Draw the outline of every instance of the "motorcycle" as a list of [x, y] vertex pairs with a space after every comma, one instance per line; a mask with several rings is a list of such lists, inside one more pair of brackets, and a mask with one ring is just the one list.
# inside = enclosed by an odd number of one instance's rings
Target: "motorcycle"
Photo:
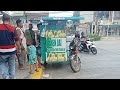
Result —
[[[80, 41], [80, 43], [79, 43], [79, 50], [81, 52], [83, 51], [83, 52], [91, 52], [95, 55], [97, 54], [97, 49], [96, 49], [96, 46], [94, 45], [94, 42], [92, 40], [88, 39], [87, 41], [84, 42], [84, 41]], [[86, 44], [86, 48], [84, 47], [84, 44]], [[83, 44], [83, 43], [85, 43]]]
[[[75, 72], [79, 72], [81, 67], [81, 61], [79, 57], [78, 56], [78, 47], [74, 42], [74, 41], [70, 43], [69, 48], [69, 57], [70, 65], [71, 69]], [[72, 43], [73, 43], [73, 44], [72, 45]]]

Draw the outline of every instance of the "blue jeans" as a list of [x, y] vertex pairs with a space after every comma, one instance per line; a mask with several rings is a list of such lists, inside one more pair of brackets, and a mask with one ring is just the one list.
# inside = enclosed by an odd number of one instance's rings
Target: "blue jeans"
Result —
[[0, 55], [0, 67], [2, 71], [2, 75], [3, 79], [6, 79], [8, 76], [10, 79], [14, 79], [15, 77], [15, 54], [11, 55]]

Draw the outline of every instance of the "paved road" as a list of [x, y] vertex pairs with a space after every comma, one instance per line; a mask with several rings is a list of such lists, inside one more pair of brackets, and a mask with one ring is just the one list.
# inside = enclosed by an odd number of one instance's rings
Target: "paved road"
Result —
[[98, 54], [97, 55], [93, 55], [91, 52], [90, 54], [84, 53], [80, 53], [79, 55], [81, 58], [82, 64], [81, 71], [77, 73], [73, 73], [73, 72], [70, 67], [68, 62], [64, 63], [50, 64], [48, 64], [46, 69], [45, 73], [49, 73], [50, 75], [50, 77], [46, 79], [120, 79], [120, 40], [107, 40], [109, 41], [103, 40], [105, 41], [99, 41], [95, 42], [98, 50]]
[[[103, 41], [99, 41], [95, 42], [96, 45], [98, 50], [98, 54], [96, 55], [84, 53], [80, 53], [79, 55], [81, 59], [82, 63], [81, 71], [77, 73], [73, 73], [73, 72], [70, 67], [68, 62], [64, 63], [50, 64], [48, 64], [46, 69], [44, 73], [49, 74], [50, 74], [49, 78], [43, 78], [46, 79], [105, 79], [103, 78], [110, 79], [108, 78], [116, 79], [120, 79], [120, 40], [105, 40]], [[28, 73], [29, 71], [28, 65], [25, 66], [28, 67], [24, 70], [18, 70], [18, 66], [16, 61], [16, 78], [19, 79], [30, 79], [31, 77], [32, 76]], [[1, 69], [0, 71], [0, 79], [1, 77]]]

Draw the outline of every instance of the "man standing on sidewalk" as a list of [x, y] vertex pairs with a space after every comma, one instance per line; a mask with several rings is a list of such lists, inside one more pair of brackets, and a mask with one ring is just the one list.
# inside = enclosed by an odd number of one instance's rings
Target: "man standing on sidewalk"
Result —
[[42, 23], [38, 23], [40, 24], [37, 24], [38, 31], [37, 32], [37, 45], [38, 43], [37, 48], [37, 54], [38, 64], [39, 68], [43, 68], [44, 70], [44, 64], [41, 63], [41, 49], [40, 36], [40, 25], [42, 25]]
[[23, 28], [23, 25], [22, 20], [18, 19], [16, 22], [17, 26], [16, 30], [17, 30], [18, 35], [20, 39], [19, 39], [21, 47], [21, 54], [16, 56], [19, 58], [18, 59], [19, 67], [20, 70], [23, 70], [25, 68], [23, 67], [25, 63], [24, 63], [26, 59], [26, 40], [25, 35], [22, 28]]
[[34, 31], [33, 30], [33, 25], [31, 24], [29, 24], [29, 29], [27, 30], [25, 30], [26, 40], [26, 42], [30, 40], [31, 40], [33, 45], [36, 46], [36, 36]]
[[[2, 75], [3, 79], [10, 79], [8, 78], [13, 79], [15, 78], [15, 63], [16, 49], [15, 42], [18, 48], [18, 54], [22, 53], [21, 52], [20, 43], [19, 44], [19, 39], [18, 35], [14, 26], [10, 25], [10, 17], [7, 15], [3, 15], [2, 21], [3, 19], [3, 24], [0, 24], [0, 67], [2, 71]], [[8, 64], [9, 69], [7, 69], [7, 65], [5, 64]]]

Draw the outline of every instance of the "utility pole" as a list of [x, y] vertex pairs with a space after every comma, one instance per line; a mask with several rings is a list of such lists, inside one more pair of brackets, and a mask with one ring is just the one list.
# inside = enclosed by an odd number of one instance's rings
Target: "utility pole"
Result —
[[[114, 21], [114, 11], [112, 11], [112, 24]], [[114, 32], [114, 36], [116, 39], [115, 34], [115, 29]], [[117, 30], [118, 32], [118, 29]]]
[[97, 15], [98, 17], [97, 13], [99, 12], [95, 11], [95, 26], [94, 33], [96, 33], [97, 29]]
[[109, 25], [110, 14], [110, 10], [109, 12], [108, 20], [108, 24], [107, 35], [107, 39], [108, 37]]
[[24, 12], [24, 16], [27, 24], [27, 16], [25, 12], [26, 11], [22, 11]]
[[112, 11], [112, 24], [114, 21], [114, 11]]

